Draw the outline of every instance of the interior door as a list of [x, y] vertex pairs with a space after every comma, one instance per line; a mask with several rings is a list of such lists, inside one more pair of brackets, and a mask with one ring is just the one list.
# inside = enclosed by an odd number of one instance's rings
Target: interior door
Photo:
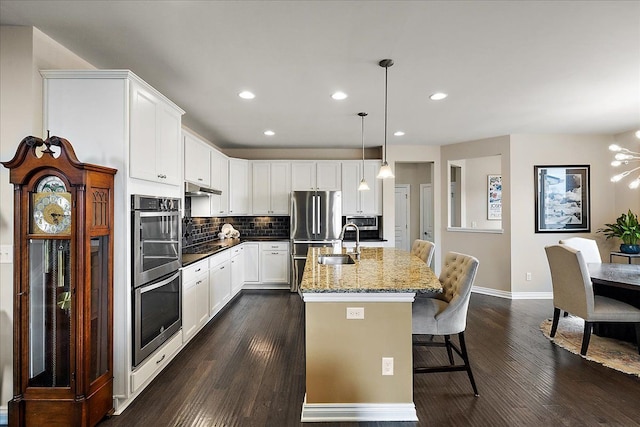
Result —
[[410, 220], [409, 215], [410, 213], [409, 202], [410, 204], [409, 195], [410, 186], [407, 184], [395, 185], [395, 247], [401, 249], [410, 250], [409, 233], [409, 228]]
[[433, 211], [433, 186], [430, 184], [420, 184], [420, 212], [421, 217], [420, 224], [421, 229], [420, 234], [422, 239], [434, 242], [433, 223], [434, 212]]

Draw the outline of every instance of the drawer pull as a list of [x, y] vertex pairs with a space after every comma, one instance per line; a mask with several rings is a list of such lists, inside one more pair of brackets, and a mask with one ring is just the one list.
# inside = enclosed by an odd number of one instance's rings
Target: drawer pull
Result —
[[195, 270], [196, 273], [202, 270], [200, 269], [202, 268], [199, 268]]
[[165, 359], [166, 355], [167, 354], [163, 354], [161, 358], [155, 362], [157, 363], [155, 364], [159, 364], [160, 363]]

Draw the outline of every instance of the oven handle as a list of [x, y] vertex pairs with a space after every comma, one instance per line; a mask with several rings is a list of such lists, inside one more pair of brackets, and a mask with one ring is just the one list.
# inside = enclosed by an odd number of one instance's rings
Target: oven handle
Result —
[[172, 275], [161, 281], [146, 286], [144, 285], [139, 288], [140, 294], [141, 294], [154, 290], [167, 284], [173, 281], [177, 277], [180, 275], [180, 271], [177, 271], [176, 273]]

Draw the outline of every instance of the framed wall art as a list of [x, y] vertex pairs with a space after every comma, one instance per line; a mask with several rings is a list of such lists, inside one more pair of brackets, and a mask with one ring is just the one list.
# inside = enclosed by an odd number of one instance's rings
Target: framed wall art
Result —
[[549, 165], [545, 166], [534, 166], [535, 200], [535, 233], [556, 232], [590, 232], [590, 170], [588, 165], [562, 166]]
[[487, 220], [501, 220], [502, 218], [501, 211], [502, 213], [502, 179], [501, 175], [488, 175], [488, 189], [487, 212]]

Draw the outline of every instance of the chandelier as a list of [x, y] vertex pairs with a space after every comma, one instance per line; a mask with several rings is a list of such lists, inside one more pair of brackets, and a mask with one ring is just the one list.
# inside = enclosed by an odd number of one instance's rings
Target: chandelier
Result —
[[[624, 166], [629, 166], [630, 163], [640, 162], [640, 153], [629, 150], [616, 144], [609, 145], [609, 150], [616, 153], [614, 159], [611, 163], [611, 166], [615, 167]], [[640, 166], [637, 166], [616, 175], [611, 178], [611, 182], [617, 182], [631, 174], [638, 172], [638, 176], [627, 185], [631, 189], [636, 189], [640, 187]], [[640, 131], [636, 131], [636, 137], [640, 138]]]

